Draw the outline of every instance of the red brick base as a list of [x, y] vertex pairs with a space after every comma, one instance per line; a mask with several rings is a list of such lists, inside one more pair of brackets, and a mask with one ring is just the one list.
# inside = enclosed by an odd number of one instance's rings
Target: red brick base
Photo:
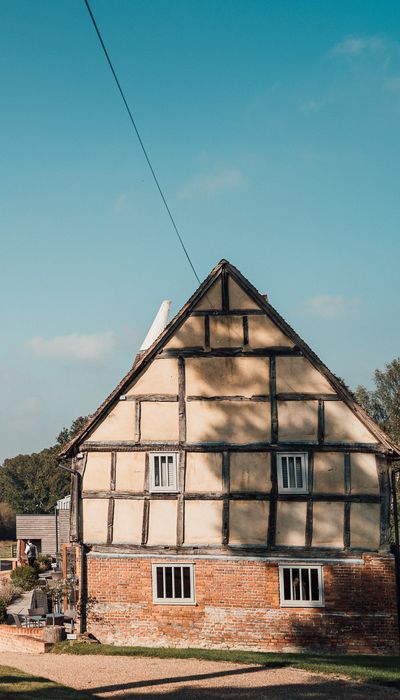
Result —
[[194, 559], [187, 558], [187, 562], [195, 562], [196, 588], [196, 605], [157, 605], [152, 602], [152, 564], [172, 560], [101, 556], [91, 553], [87, 558], [87, 579], [89, 602], [87, 613], [88, 628], [100, 641], [126, 645], [217, 648], [269, 651], [286, 651], [309, 650], [317, 652], [394, 654], [399, 652], [399, 635], [397, 621], [395, 566], [393, 556], [364, 554], [362, 564], [341, 563], [324, 563], [325, 608], [281, 608], [279, 604], [278, 564], [265, 561]]

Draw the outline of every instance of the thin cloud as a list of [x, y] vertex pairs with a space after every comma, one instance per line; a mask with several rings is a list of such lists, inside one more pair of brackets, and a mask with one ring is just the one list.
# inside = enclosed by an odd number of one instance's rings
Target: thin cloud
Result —
[[300, 110], [304, 113], [309, 113], [318, 112], [328, 104], [332, 100], [324, 99], [310, 99], [301, 103]]
[[302, 306], [302, 311], [307, 315], [327, 319], [339, 319], [348, 318], [355, 315], [359, 308], [359, 300], [355, 298], [351, 299], [347, 299], [340, 295], [320, 295], [311, 298], [305, 301]]
[[333, 46], [329, 52], [329, 56], [339, 56], [360, 57], [368, 53], [375, 53], [385, 51], [395, 45], [395, 42], [379, 36], [374, 35], [366, 36], [361, 36], [351, 35], [345, 37], [339, 42]]
[[198, 197], [203, 197], [214, 196], [223, 192], [240, 188], [244, 184], [245, 180], [243, 173], [238, 167], [226, 167], [228, 168], [217, 169], [209, 173], [198, 175], [194, 177], [180, 188], [179, 195], [182, 199], [186, 199]]
[[27, 347], [36, 355], [42, 357], [62, 359], [66, 359], [80, 362], [98, 360], [110, 354], [116, 344], [116, 338], [114, 332], [106, 332], [95, 334], [73, 334], [55, 337], [48, 339], [40, 337], [34, 337], [27, 341]]
[[119, 213], [125, 210], [127, 202], [127, 194], [125, 193], [121, 193], [117, 198], [114, 203], [114, 212]]

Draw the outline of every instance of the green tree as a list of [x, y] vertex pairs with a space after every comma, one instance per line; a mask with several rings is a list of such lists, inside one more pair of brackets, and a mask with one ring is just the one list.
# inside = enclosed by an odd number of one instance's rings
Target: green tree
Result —
[[56, 445], [45, 449], [40, 452], [27, 455], [20, 455], [5, 460], [0, 473], [0, 486], [1, 500], [9, 504], [16, 513], [47, 513], [52, 511], [57, 500], [63, 497], [70, 491], [70, 475], [59, 467], [57, 461], [57, 456], [60, 446], [64, 444], [78, 432], [88, 418], [80, 417], [74, 421], [69, 429], [65, 428], [59, 434]]
[[374, 388], [369, 390], [363, 385], [358, 386], [355, 392], [355, 396], [357, 400], [369, 414], [392, 439], [398, 444], [400, 443], [400, 358], [397, 358], [386, 364], [383, 370], [377, 369], [373, 373]]

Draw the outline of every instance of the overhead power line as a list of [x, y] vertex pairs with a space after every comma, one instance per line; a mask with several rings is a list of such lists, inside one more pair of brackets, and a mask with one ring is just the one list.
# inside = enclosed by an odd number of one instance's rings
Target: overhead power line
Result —
[[122, 88], [102, 37], [90, 6], [88, 0], [84, 0], [95, 30], [119, 91], [142, 150], [161, 198], [178, 239], [191, 268], [199, 284], [201, 283], [200, 279], [193, 264], [179, 231], [164, 194], [147, 152]]

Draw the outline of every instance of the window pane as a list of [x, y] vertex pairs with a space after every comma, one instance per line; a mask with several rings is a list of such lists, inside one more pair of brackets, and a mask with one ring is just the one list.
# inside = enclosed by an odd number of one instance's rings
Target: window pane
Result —
[[294, 488], [296, 487], [295, 474], [294, 457], [290, 457], [288, 458], [289, 468], [289, 484], [290, 488]]
[[300, 594], [300, 572], [298, 568], [293, 568], [292, 571], [292, 599], [295, 600], [299, 600], [301, 599]]
[[302, 600], [306, 601], [310, 600], [310, 596], [309, 575], [309, 569], [301, 569], [301, 586]]
[[182, 598], [182, 592], [181, 575], [181, 571], [182, 567], [174, 567], [174, 580], [175, 594], [175, 598]]
[[163, 567], [157, 567], [156, 570], [156, 582], [157, 598], [163, 598], [164, 596], [163, 575]]
[[190, 567], [182, 567], [183, 571], [183, 592], [184, 590], [183, 597], [186, 598], [190, 598], [191, 596], [190, 574]]
[[159, 459], [161, 459], [157, 456], [155, 456], [154, 459], [154, 482], [156, 487], [160, 487], [160, 464]]
[[168, 598], [172, 598], [173, 596], [172, 581], [172, 567], [165, 567], [165, 597]]
[[311, 574], [311, 599], [314, 601], [319, 601], [320, 597], [319, 585], [319, 581], [318, 570], [314, 568], [310, 570]]
[[287, 458], [282, 456], [281, 460], [282, 478], [282, 482], [283, 488], [288, 488], [288, 477]]
[[303, 488], [303, 484], [302, 463], [302, 459], [299, 455], [296, 458], [296, 482], [297, 488]]
[[284, 599], [287, 600], [291, 600], [290, 576], [290, 570], [288, 569], [283, 569], [283, 573], [284, 593]]
[[167, 460], [168, 462], [168, 487], [172, 488], [175, 484], [174, 473], [174, 460], [173, 456], [168, 456]]
[[164, 487], [167, 485], [166, 463], [166, 458], [165, 456], [161, 456], [161, 486]]

